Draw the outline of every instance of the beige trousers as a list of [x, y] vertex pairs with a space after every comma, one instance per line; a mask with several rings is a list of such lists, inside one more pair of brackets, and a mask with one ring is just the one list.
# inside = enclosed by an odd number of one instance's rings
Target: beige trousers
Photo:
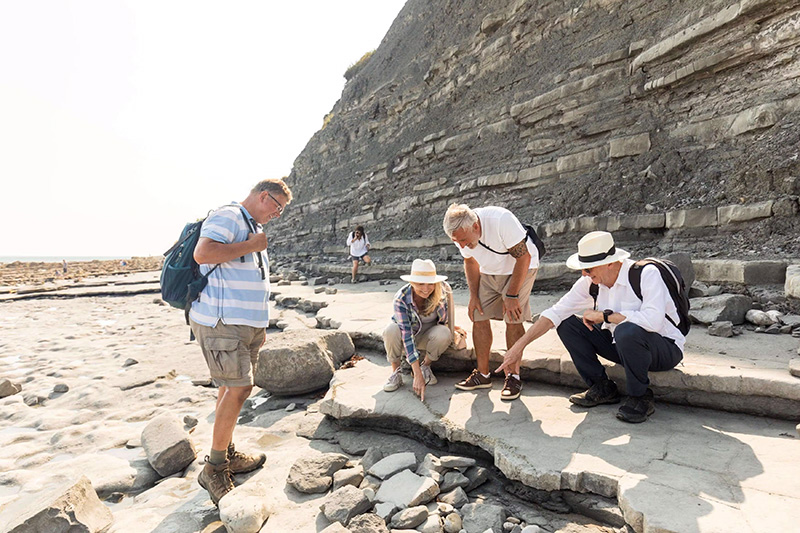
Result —
[[[424, 356], [421, 352], [426, 352], [429, 359], [432, 361], [438, 360], [440, 356], [451, 344], [452, 338], [449, 326], [438, 324], [414, 337], [415, 346], [420, 355], [420, 364], [424, 360]], [[400, 363], [402, 358], [405, 354], [405, 349], [400, 329], [394, 321], [390, 321], [383, 333], [383, 339], [388, 361], [391, 363]]]

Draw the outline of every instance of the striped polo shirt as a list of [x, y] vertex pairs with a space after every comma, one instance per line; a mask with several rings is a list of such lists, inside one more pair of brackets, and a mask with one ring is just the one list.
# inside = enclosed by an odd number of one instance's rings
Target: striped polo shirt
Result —
[[[269, 321], [268, 303], [270, 290], [268, 257], [266, 250], [260, 253], [263, 259], [264, 279], [257, 263], [257, 253], [251, 253], [244, 256], [244, 263], [239, 257], [221, 264], [209, 275], [207, 287], [201, 292], [199, 299], [193, 302], [189, 318], [200, 324], [214, 328], [220, 320], [227, 325], [245, 325], [259, 328], [266, 327]], [[202, 224], [200, 236], [209, 238], [218, 242], [227, 244], [245, 241], [252, 230], [249, 224], [245, 222], [242, 212], [247, 213], [248, 218], [252, 218], [240, 204], [234, 202], [233, 205], [224, 206], [213, 212]], [[200, 274], [206, 274], [214, 265], [200, 265]], [[262, 233], [262, 225], [252, 221], [257, 233]]]

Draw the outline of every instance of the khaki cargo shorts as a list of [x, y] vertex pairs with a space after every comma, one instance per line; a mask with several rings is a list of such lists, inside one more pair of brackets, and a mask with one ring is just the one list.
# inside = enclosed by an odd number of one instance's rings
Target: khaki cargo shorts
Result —
[[201, 348], [210, 372], [211, 377], [215, 385], [219, 387], [244, 387], [253, 385], [254, 373], [258, 358], [258, 353], [265, 340], [265, 328], [259, 328], [243, 325], [227, 325], [219, 321], [216, 327], [203, 326], [190, 319], [192, 330]]
[[497, 275], [481, 274], [478, 297], [483, 311], [483, 315], [476, 309], [473, 317], [474, 321], [484, 321], [492, 319], [499, 320], [504, 320], [508, 323], [520, 323], [531, 320], [530, 295], [538, 269], [529, 269], [519, 290], [519, 301], [523, 316], [518, 320], [510, 320], [503, 315], [503, 301], [511, 279], [511, 275]]

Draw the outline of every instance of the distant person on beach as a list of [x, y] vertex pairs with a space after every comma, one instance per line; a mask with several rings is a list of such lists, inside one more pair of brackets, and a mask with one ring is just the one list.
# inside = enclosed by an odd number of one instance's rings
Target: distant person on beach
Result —
[[350, 258], [353, 264], [352, 269], [351, 283], [356, 283], [359, 261], [363, 260], [368, 267], [371, 263], [371, 259], [368, 254], [370, 247], [369, 240], [364, 230], [363, 226], [358, 225], [353, 232], [349, 232], [346, 243], [349, 246]]
[[62, 270], [65, 275], [67, 272], [67, 261], [62, 259]]
[[384, 391], [393, 392], [403, 384], [401, 373], [401, 358], [405, 356], [412, 369], [413, 377], [413, 390], [424, 402], [425, 386], [437, 384], [437, 380], [430, 367], [449, 346], [465, 336], [464, 330], [455, 326], [452, 290], [446, 282], [447, 276], [437, 275], [434, 263], [430, 260], [415, 259], [412, 264], [410, 275], [401, 275], [401, 279], [408, 282], [395, 293], [393, 304], [393, 316], [383, 333], [383, 340], [388, 359], [392, 368], [392, 373], [384, 387]]
[[247, 454], [235, 449], [232, 438], [241, 408], [252, 391], [254, 371], [259, 351], [265, 340], [265, 330], [269, 321], [269, 266], [266, 252], [267, 240], [261, 226], [280, 216], [292, 199], [290, 188], [281, 179], [267, 179], [257, 183], [242, 203], [222, 207], [213, 212], [203, 223], [194, 258], [200, 265], [201, 274], [206, 274], [216, 265], [198, 299], [192, 305], [189, 316], [192, 330], [199, 343], [215, 384], [219, 387], [211, 449], [197, 482], [208, 491], [214, 504], [234, 488], [232, 474], [248, 472], [262, 466], [267, 458], [264, 454]]
[[[680, 320], [675, 304], [659, 271], [655, 266], [647, 265], [642, 268], [640, 282], [641, 299], [631, 287], [629, 273], [634, 264], [627, 251], [617, 248], [610, 232], [596, 231], [584, 236], [578, 243], [578, 252], [567, 259], [566, 265], [571, 269], [580, 271], [583, 275], [556, 304], [542, 312], [540, 317], [504, 356], [504, 363], [497, 369], [518, 368], [524, 347], [554, 327], [577, 369], [589, 389], [568, 398], [572, 403], [584, 407], [618, 403], [621, 399], [616, 384], [608, 378], [598, 356], [622, 365], [625, 371], [628, 398], [615, 415], [621, 420], [632, 423], [644, 422], [654, 411], [653, 391], [649, 387], [648, 372], [673, 369], [682, 359], [685, 337], [676, 325]], [[593, 283], [597, 286], [596, 304], [589, 289]]]
[[[468, 315], [473, 322], [473, 341], [478, 367], [465, 379], [455, 385], [458, 389], [467, 391], [493, 387], [489, 366], [489, 358], [493, 337], [490, 320], [504, 320], [506, 325], [506, 344], [509, 349], [525, 332], [522, 321], [531, 319], [530, 295], [539, 265], [538, 250], [517, 218], [511, 211], [501, 207], [487, 207], [472, 209], [464, 204], [452, 204], [446, 212], [443, 223], [444, 231], [456, 245], [463, 257], [465, 273], [470, 292]], [[519, 397], [522, 388], [519, 363], [505, 366], [506, 377], [500, 399], [510, 401]]]

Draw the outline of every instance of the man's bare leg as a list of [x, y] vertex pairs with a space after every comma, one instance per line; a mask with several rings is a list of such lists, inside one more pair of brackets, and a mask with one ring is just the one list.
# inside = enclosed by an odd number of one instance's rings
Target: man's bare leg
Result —
[[252, 390], [252, 385], [241, 387], [220, 387], [216, 407], [212, 441], [212, 450], [222, 451], [227, 449], [232, 440], [232, 435], [240, 413], [244, 403], [249, 396]]
[[472, 338], [477, 360], [477, 366], [479, 371], [485, 375], [489, 374], [489, 357], [493, 339], [490, 320], [473, 322]]
[[[524, 327], [522, 323], [516, 324], [510, 324], [506, 323], [506, 333], [505, 331], [507, 349], [509, 349], [524, 335], [525, 331]], [[507, 369], [505, 369], [505, 375], [512, 374], [520, 375], [521, 361], [513, 368], [513, 372], [511, 372]]]

